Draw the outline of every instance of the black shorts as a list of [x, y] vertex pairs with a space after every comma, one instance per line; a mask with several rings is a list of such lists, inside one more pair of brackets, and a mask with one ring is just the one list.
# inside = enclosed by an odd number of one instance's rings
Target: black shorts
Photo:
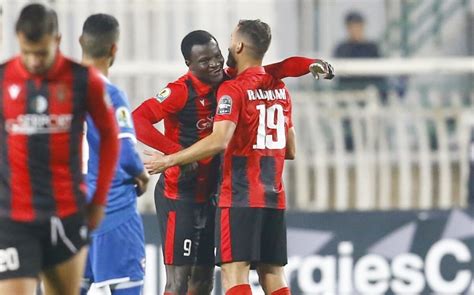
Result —
[[31, 277], [36, 279], [41, 271], [55, 266], [69, 259], [77, 253], [83, 246], [87, 244], [88, 238], [87, 226], [85, 224], [85, 219], [83, 214], [75, 214], [62, 219], [56, 217], [52, 217], [46, 221], [30, 223], [13, 221], [5, 218], [0, 219], [0, 262], [0, 280], [15, 278]]
[[258, 263], [262, 263], [283, 266], [287, 264], [287, 242], [286, 231], [285, 210], [265, 208], [250, 208], [218, 208], [216, 215], [216, 234], [215, 243], [217, 248], [216, 257], [216, 264], [220, 265], [224, 263], [242, 261], [249, 261], [253, 270]]
[[214, 265], [214, 247], [215, 207], [211, 202], [203, 203], [194, 203], [186, 201], [173, 200], [163, 196], [160, 190], [155, 190], [155, 203], [158, 220], [160, 228], [164, 261], [165, 265]]

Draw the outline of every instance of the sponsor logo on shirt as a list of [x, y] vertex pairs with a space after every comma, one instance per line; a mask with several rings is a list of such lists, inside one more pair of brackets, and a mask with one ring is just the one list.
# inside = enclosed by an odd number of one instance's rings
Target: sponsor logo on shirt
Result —
[[64, 133], [69, 132], [73, 116], [70, 114], [52, 114], [48, 115], [44, 114], [22, 114], [15, 118], [6, 120], [5, 128], [8, 133], [13, 134], [22, 135], [41, 134]]
[[164, 101], [165, 99], [169, 97], [171, 93], [171, 89], [167, 87], [167, 88], [162, 89], [155, 97], [160, 103]]
[[68, 90], [67, 86], [64, 84], [58, 84], [56, 87], [56, 97], [59, 102], [64, 102], [67, 96]]
[[220, 98], [219, 103], [217, 109], [217, 114], [220, 115], [230, 114], [232, 109], [232, 99], [229, 95], [225, 95]]
[[260, 89], [252, 90], [247, 90], [248, 99], [252, 101], [257, 100], [287, 100], [285, 88], [281, 88], [279, 89], [264, 90]]
[[214, 116], [212, 115], [206, 118], [200, 119], [201, 120], [197, 121], [196, 126], [199, 130], [211, 129], [213, 125], [213, 120]]

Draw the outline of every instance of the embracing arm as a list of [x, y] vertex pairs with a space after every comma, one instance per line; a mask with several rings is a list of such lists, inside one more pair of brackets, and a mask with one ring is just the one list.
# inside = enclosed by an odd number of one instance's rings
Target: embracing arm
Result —
[[294, 127], [291, 127], [288, 131], [286, 146], [285, 159], [292, 160], [294, 160], [296, 155], [296, 143], [295, 132]]
[[181, 146], [170, 139], [154, 127], [154, 124], [162, 120], [164, 116], [157, 104], [159, 104], [155, 98], [149, 98], [133, 111], [132, 115], [134, 122], [138, 140], [147, 145], [166, 154], [170, 154], [181, 150]]
[[144, 165], [151, 174], [159, 173], [173, 166], [180, 166], [213, 156], [225, 150], [231, 139], [236, 127], [235, 122], [225, 120], [214, 123], [213, 132], [208, 136], [197, 142], [191, 146], [174, 154], [166, 156], [162, 156], [158, 154], [150, 154], [154, 157]]
[[319, 74], [323, 74], [325, 79], [332, 79], [334, 76], [334, 71], [331, 65], [325, 61], [320, 59], [315, 59], [303, 57], [296, 56], [288, 58], [276, 63], [264, 66], [266, 72], [278, 79], [282, 79], [288, 77], [299, 77], [307, 74], [311, 72], [313, 76], [317, 79], [319, 79]]

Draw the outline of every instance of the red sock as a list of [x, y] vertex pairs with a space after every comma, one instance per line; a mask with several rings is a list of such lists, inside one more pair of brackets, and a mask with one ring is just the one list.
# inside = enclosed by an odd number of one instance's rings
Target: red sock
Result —
[[226, 295], [252, 295], [252, 293], [251, 288], [249, 284], [240, 284], [242, 285], [237, 285], [228, 290], [225, 294]]
[[271, 293], [271, 295], [291, 295], [291, 291], [290, 291], [289, 287], [286, 287], [279, 289]]
[[165, 290], [164, 295], [175, 295], [171, 292], [168, 292], [166, 291]]

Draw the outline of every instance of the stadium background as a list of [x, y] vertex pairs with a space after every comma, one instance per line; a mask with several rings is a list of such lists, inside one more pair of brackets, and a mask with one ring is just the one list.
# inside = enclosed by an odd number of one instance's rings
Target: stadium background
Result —
[[[215, 35], [225, 56], [231, 32], [240, 18], [259, 18], [271, 24], [274, 40], [264, 61], [270, 63], [294, 55], [324, 58], [333, 64], [338, 76], [379, 76], [387, 80], [382, 93], [375, 87], [339, 90], [337, 81], [315, 81], [310, 77], [285, 79], [293, 94], [298, 147], [297, 160], [287, 163], [285, 177], [289, 203], [289, 241], [290, 263], [287, 269], [295, 294], [394, 294], [444, 292], [460, 294], [474, 293], [474, 211], [468, 208], [469, 182], [469, 167], [474, 155], [469, 143], [474, 122], [473, 106], [474, 102], [474, 0], [127, 0], [51, 0], [42, 2], [51, 4], [58, 12], [62, 37], [61, 48], [65, 54], [80, 59], [78, 40], [83, 21], [92, 13], [107, 12], [117, 17], [122, 28], [118, 58], [111, 71], [111, 79], [127, 92], [133, 108], [187, 71], [179, 49], [181, 39], [191, 30], [206, 29]], [[346, 37], [344, 16], [355, 9], [365, 17], [367, 38], [378, 43], [381, 59], [340, 59], [333, 56], [335, 47]], [[149, 192], [138, 201], [147, 225], [148, 252], [146, 294], [157, 294], [162, 287], [162, 274], [153, 201], [153, 179]], [[31, 1], [15, 0], [0, 0], [0, 59], [4, 60], [17, 52], [14, 23], [22, 6]], [[408, 271], [409, 276], [402, 276], [400, 270]]]

